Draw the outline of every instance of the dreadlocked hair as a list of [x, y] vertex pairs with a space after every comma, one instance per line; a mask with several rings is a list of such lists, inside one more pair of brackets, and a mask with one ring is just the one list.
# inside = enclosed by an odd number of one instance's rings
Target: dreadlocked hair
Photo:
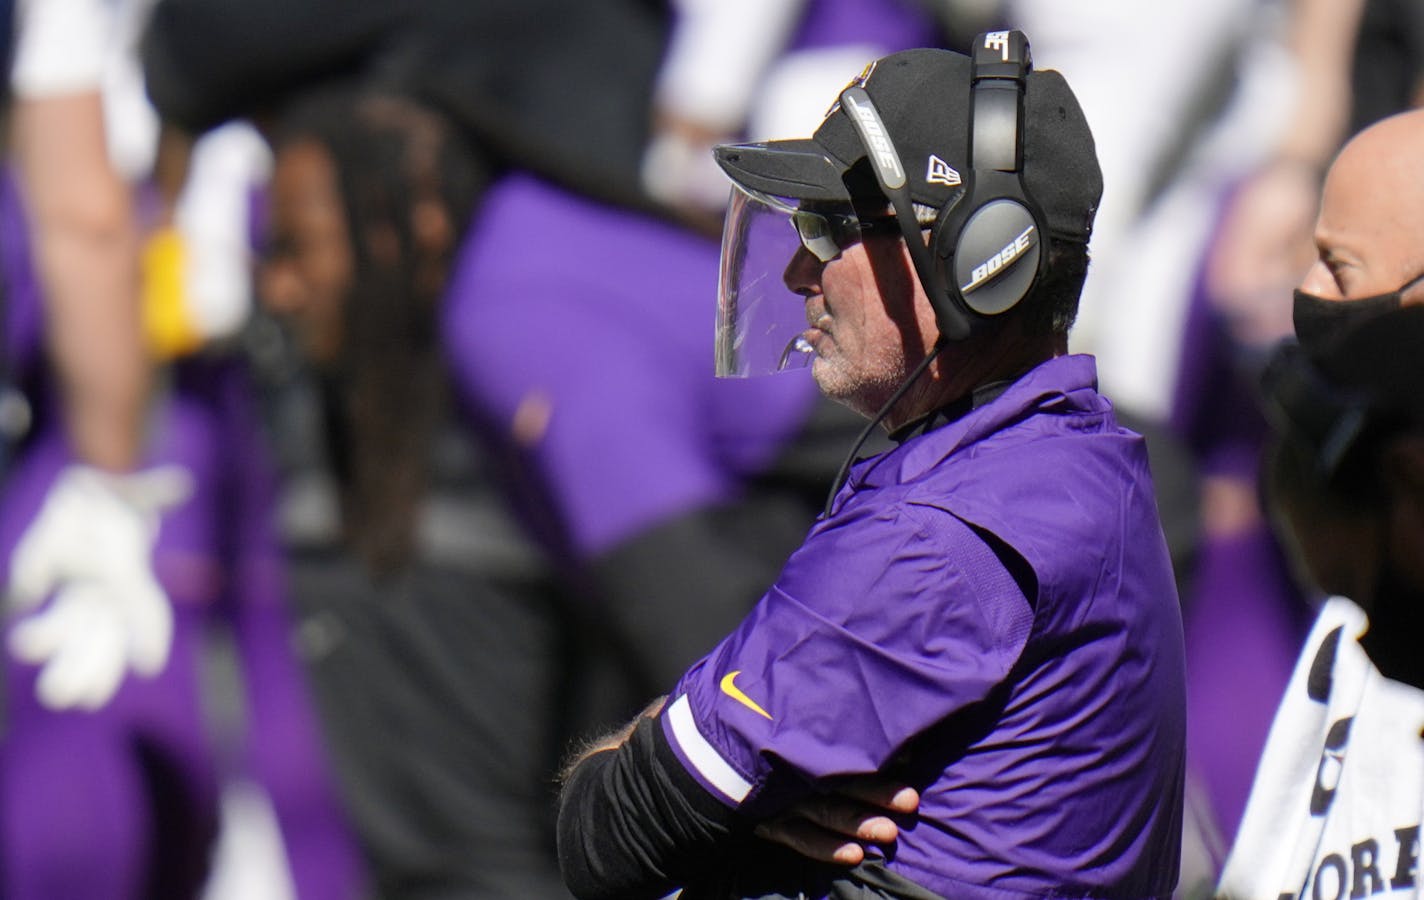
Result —
[[446, 378], [439, 345], [438, 308], [464, 229], [489, 178], [489, 168], [477, 149], [437, 112], [405, 97], [348, 88], [333, 88], [294, 103], [273, 139], [276, 152], [296, 142], [315, 141], [329, 152], [334, 162], [354, 261], [352, 285], [343, 308], [344, 334], [339, 360], [324, 380], [323, 393], [332, 467], [340, 489], [344, 538], [375, 575], [388, 574], [408, 563], [415, 552], [418, 509], [429, 482], [430, 447], [446, 412]]

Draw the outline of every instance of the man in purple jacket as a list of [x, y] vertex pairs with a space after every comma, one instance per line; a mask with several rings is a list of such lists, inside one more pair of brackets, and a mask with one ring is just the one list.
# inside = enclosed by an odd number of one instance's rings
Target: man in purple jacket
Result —
[[[560, 855], [566, 881], [579, 897], [740, 897], [1168, 897], [1177, 881], [1183, 787], [1184, 685], [1181, 620], [1142, 439], [1117, 425], [1097, 387], [1093, 359], [1066, 353], [1102, 182], [1090, 133], [1071, 90], [1056, 72], [1033, 72], [1022, 33], [993, 31], [977, 38], [971, 56], [921, 49], [883, 57], [847, 87], [812, 139], [720, 147], [717, 160], [736, 185], [723, 241], [718, 368], [731, 375], [809, 365], [822, 391], [882, 425], [899, 446], [853, 465], [817, 523], [752, 613], [636, 721], [582, 753], [568, 769], [560, 804]], [[758, 837], [794, 815], [803, 836], [836, 794], [869, 775], [916, 788], [918, 817], [899, 817], [893, 844], [871, 844], [853, 867], [814, 862]]]

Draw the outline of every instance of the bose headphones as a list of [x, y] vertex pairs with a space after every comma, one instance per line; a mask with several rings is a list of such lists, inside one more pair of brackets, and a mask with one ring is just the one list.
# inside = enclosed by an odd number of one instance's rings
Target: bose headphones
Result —
[[971, 118], [969, 131], [971, 171], [964, 176], [964, 187], [939, 210], [932, 228], [929, 251], [924, 245], [899, 158], [887, 159], [884, 150], [888, 135], [868, 96], [862, 87], [851, 87], [841, 94], [882, 189], [891, 202], [944, 339], [965, 339], [978, 321], [1010, 311], [1030, 292], [1048, 266], [1043, 244], [1042, 216], [1022, 183], [1025, 84], [1032, 67], [1027, 38], [1021, 31], [984, 32], [975, 39], [971, 59]]

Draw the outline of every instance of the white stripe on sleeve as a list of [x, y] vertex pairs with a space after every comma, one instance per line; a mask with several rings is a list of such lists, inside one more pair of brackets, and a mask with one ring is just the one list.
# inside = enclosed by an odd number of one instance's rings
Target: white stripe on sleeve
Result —
[[704, 779], [734, 803], [740, 804], [750, 792], [751, 784], [736, 771], [703, 736], [693, 719], [687, 695], [683, 694], [667, 710], [673, 736], [685, 756]]

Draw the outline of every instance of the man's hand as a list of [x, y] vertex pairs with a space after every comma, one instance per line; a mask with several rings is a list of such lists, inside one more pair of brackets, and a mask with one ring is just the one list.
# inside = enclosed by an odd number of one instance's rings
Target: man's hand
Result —
[[[173, 628], [173, 615], [168, 598], [152, 572], [152, 552], [162, 512], [186, 499], [192, 489], [190, 473], [173, 465], [120, 476], [77, 464], [63, 471], [53, 484], [40, 511], [22, 537], [12, 556], [8, 589], [10, 613], [25, 615], [10, 635], [9, 649], [18, 660], [43, 667], [35, 689], [42, 704], [54, 709], [97, 709], [109, 701], [130, 669], [152, 677], [167, 663]], [[54, 599], [39, 612], [33, 612], [52, 594]]]
[[821, 795], [803, 800], [778, 818], [761, 823], [755, 830], [757, 837], [783, 845], [810, 859], [822, 862], [853, 866], [864, 860], [866, 844], [887, 845], [898, 839], [898, 825], [888, 814], [909, 815], [919, 808], [919, 795], [914, 789], [880, 778], [869, 778], [843, 785], [835, 794]]

